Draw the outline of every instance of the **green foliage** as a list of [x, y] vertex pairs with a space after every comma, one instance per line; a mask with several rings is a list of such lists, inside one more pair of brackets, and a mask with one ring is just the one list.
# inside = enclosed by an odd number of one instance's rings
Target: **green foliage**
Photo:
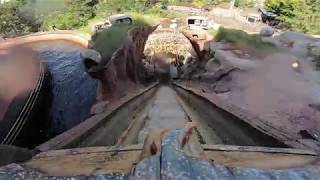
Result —
[[274, 48], [274, 45], [270, 43], [264, 42], [262, 40], [261, 36], [259, 35], [254, 34], [254, 35], [247, 34], [246, 32], [239, 30], [232, 29], [220, 28], [215, 36], [215, 40], [217, 41], [221, 41], [223, 40], [234, 44], [240, 47], [245, 47], [251, 49], [259, 49]]
[[295, 16], [295, 11], [300, 10], [301, 10], [302, 6], [301, 6], [304, 1], [302, 0], [266, 0], [265, 4], [267, 8], [277, 14], [287, 17], [291, 17]]
[[130, 12], [134, 11], [135, 12], [141, 12], [147, 9], [145, 6], [145, 2], [144, 1], [128, 0], [102, 0], [97, 6], [97, 13], [99, 16], [103, 16], [106, 17], [111, 15], [130, 11]]
[[150, 8], [143, 13], [145, 14], [152, 15], [158, 17], [174, 19], [175, 18], [186, 18], [188, 15], [184, 13], [180, 13], [172, 11], [164, 10], [163, 10], [159, 7], [152, 7], [154, 8]]
[[59, 29], [63, 30], [67, 30], [79, 28], [88, 24], [88, 20], [94, 17], [95, 16], [94, 7], [88, 5], [86, 0], [66, 0], [65, 4], [65, 8], [60, 12], [49, 16], [44, 20], [44, 24], [43, 25], [44, 29], [49, 29], [54, 26]]
[[177, 5], [194, 6], [198, 7], [199, 8], [209, 8], [217, 5], [222, 3], [229, 2], [231, 1], [229, 0], [166, 0], [161, 2], [166, 2], [165, 4]]
[[100, 53], [103, 58], [110, 59], [112, 55], [120, 46], [124, 42], [126, 35], [127, 31], [131, 27], [127, 25], [116, 25], [118, 26], [113, 26], [108, 29], [101, 32], [96, 33], [92, 38], [93, 44], [92, 48], [96, 50]]
[[320, 34], [320, 27], [319, 23], [320, 15], [320, 0], [266, 0], [266, 7], [271, 11], [281, 16], [279, 18], [282, 22], [282, 27], [288, 28], [293, 30], [311, 34]]
[[36, 14], [40, 16], [45, 16], [53, 12], [58, 10], [62, 10], [64, 7], [64, 0], [50, 0], [50, 3], [47, 2], [49, 1], [43, 0], [28, 0], [28, 2], [24, 8], [28, 10], [28, 13], [31, 13]]
[[205, 5], [205, 0], [194, 0], [194, 2], [193, 2], [196, 6], [201, 8], [205, 6], [206, 4]]
[[21, 0], [13, 0], [11, 1], [0, 5], [0, 34], [3, 35], [14, 35], [23, 34], [25, 33], [37, 31], [39, 27], [39, 24], [35, 17], [29, 14], [25, 14], [22, 10], [22, 8], [26, 3], [25, 1]]
[[128, 30], [134, 27], [139, 27], [149, 25], [146, 20], [140, 17], [136, 19], [134, 19], [134, 24], [132, 25], [128, 25], [124, 24], [114, 25], [107, 29], [103, 31], [96, 33], [92, 38], [92, 48], [96, 50], [101, 53], [101, 56], [105, 59], [110, 59], [112, 55], [124, 42], [127, 36], [127, 34]]
[[235, 6], [238, 7], [254, 7], [256, 3], [256, 0], [235, 0]]

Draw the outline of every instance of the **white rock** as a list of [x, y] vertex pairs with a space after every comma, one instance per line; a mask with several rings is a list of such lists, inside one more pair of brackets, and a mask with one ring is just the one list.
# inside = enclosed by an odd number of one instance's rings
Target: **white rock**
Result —
[[275, 32], [273, 28], [269, 26], [267, 26], [262, 28], [261, 27], [260, 34], [262, 36], [272, 36], [274, 33]]

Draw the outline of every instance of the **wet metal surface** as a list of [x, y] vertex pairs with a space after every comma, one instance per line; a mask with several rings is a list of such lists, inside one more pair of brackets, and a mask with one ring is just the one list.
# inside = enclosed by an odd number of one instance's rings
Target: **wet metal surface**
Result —
[[180, 105], [177, 98], [178, 98], [174, 90], [171, 88], [167, 86], [161, 86], [156, 93], [150, 109], [146, 118], [146, 125], [141, 131], [139, 135], [139, 142], [142, 143], [146, 135], [153, 130], [162, 128], [166, 129], [170, 129], [174, 128], [183, 127], [188, 120], [188, 118], [184, 111]]

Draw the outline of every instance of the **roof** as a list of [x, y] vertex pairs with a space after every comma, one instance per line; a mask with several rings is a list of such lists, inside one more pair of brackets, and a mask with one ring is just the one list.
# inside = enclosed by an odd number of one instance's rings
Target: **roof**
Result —
[[259, 11], [263, 14], [267, 16], [273, 17], [277, 17], [278, 15], [274, 13], [261, 8], [259, 8]]
[[114, 21], [121, 19], [125, 19], [128, 18], [132, 19], [132, 17], [128, 15], [122, 14], [115, 14], [117, 15], [113, 15], [109, 17], [109, 19], [111, 22]]
[[208, 20], [208, 18], [203, 16], [189, 16], [188, 19], [197, 19], [204, 20]]

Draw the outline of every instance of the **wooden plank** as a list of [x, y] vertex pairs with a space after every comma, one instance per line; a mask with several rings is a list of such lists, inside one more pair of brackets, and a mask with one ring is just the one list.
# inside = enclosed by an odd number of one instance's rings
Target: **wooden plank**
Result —
[[230, 151], [249, 152], [254, 152], [273, 153], [293, 154], [299, 155], [303, 155], [318, 156], [320, 155], [316, 152], [309, 150], [298, 149], [288, 148], [273, 148], [269, 147], [251, 146], [244, 146], [224, 145], [210, 145], [206, 144], [202, 146], [205, 151]]
[[187, 86], [184, 83], [180, 82], [174, 82], [173, 84], [179, 88], [181, 88], [193, 94], [205, 99], [210, 102], [214, 105], [224, 110], [241, 119], [245, 122], [249, 124], [253, 127], [260, 131], [277, 139], [287, 145], [293, 147], [306, 147], [302, 143], [298, 142], [285, 132], [270, 125], [257, 116], [231, 103], [224, 100], [222, 100], [217, 96], [211, 93], [207, 94], [203, 92], [199, 89]]
[[70, 148], [76, 144], [81, 138], [86, 136], [95, 130], [95, 128], [99, 126], [103, 121], [117, 109], [124, 106], [125, 104], [134, 99], [142, 95], [146, 92], [157, 86], [157, 83], [156, 83], [152, 85], [143, 90], [136, 92], [132, 94], [128, 94], [126, 97], [122, 98], [114, 104], [110, 104], [107, 111], [105, 111], [105, 112], [91, 117], [82, 123], [71, 129], [46, 142], [36, 147], [36, 149], [40, 150], [41, 151], [45, 151], [64, 148]]
[[229, 151], [212, 150], [208, 151], [204, 151], [208, 159], [217, 164], [221, 164], [225, 166], [232, 167], [252, 168], [265, 169], [287, 169], [291, 168], [304, 167], [312, 164], [316, 164], [320, 162], [319, 156], [305, 155], [292, 154], [288, 153], [289, 154], [283, 153], [261, 152], [239, 151]]
[[71, 149], [55, 150], [44, 152], [42, 152], [33, 157], [33, 159], [39, 159], [48, 157], [59, 156], [71, 155], [82, 154], [92, 153], [111, 152], [115, 152], [134, 151], [141, 151], [143, 146], [142, 144], [138, 144], [134, 145], [131, 145], [123, 147], [109, 146], [93, 147], [77, 148]]
[[23, 165], [41, 172], [49, 176], [68, 176], [85, 175], [104, 174], [113, 172], [128, 173], [137, 162], [140, 156], [141, 150], [143, 145], [139, 144], [123, 147], [117, 147], [113, 146], [105, 147], [96, 147], [80, 148], [60, 150], [55, 150], [41, 153], [35, 156], [29, 161], [24, 164]]

